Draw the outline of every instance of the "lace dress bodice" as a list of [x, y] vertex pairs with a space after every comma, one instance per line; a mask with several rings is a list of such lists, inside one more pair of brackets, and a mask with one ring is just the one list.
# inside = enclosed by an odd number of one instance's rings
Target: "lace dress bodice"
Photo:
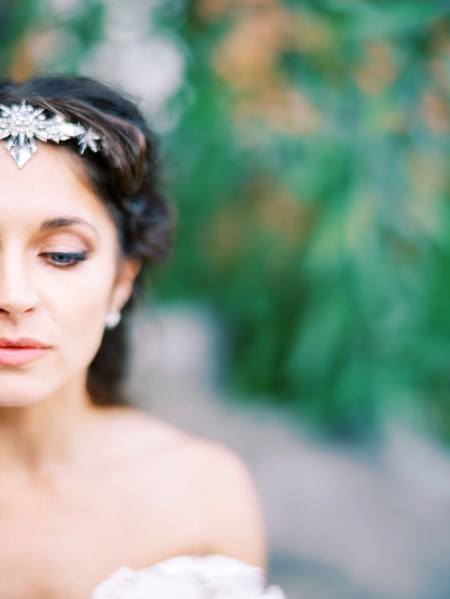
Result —
[[286, 599], [280, 588], [272, 586], [265, 589], [265, 575], [263, 569], [253, 566], [234, 558], [222, 555], [209, 555], [205, 556], [181, 556], [168, 559], [147, 568], [135, 570], [125, 566], [119, 568], [106, 579], [97, 585], [93, 591], [90, 599]]

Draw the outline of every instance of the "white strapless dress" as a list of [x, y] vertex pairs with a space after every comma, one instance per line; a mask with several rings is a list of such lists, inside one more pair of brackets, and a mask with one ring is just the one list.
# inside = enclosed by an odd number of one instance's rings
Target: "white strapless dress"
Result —
[[94, 588], [90, 599], [286, 599], [280, 588], [276, 586], [265, 587], [265, 574], [263, 569], [253, 566], [234, 558], [222, 555], [209, 555], [205, 556], [179, 556], [165, 560], [147, 568], [135, 570], [125, 566], [119, 568]]

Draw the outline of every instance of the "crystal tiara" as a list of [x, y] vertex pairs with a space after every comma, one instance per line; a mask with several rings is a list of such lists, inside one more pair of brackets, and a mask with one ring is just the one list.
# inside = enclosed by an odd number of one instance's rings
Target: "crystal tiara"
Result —
[[36, 139], [44, 142], [51, 141], [58, 143], [72, 138], [77, 139], [80, 155], [88, 148], [94, 152], [98, 152], [100, 136], [91, 128], [86, 128], [78, 123], [70, 123], [58, 114], [48, 117], [43, 114], [44, 108], [34, 107], [23, 100], [20, 105], [14, 104], [9, 107], [0, 103], [0, 140], [6, 140], [6, 146], [19, 168], [23, 167], [37, 150]]

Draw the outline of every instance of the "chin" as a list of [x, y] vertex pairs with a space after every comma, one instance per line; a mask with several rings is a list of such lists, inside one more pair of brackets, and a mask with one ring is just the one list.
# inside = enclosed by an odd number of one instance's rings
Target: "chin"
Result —
[[2, 389], [0, 393], [0, 409], [4, 407], [28, 407], [39, 403], [45, 400], [46, 396], [28, 391], [16, 389]]
[[5, 374], [0, 371], [0, 409], [3, 407], [26, 407], [38, 404], [53, 394], [56, 390], [49, 384], [50, 380], [43, 384], [44, 380], [17, 374]]

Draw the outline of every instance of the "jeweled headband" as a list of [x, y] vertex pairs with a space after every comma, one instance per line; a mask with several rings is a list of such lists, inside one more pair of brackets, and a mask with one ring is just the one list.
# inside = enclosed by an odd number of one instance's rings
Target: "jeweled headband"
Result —
[[70, 123], [58, 114], [47, 118], [43, 113], [45, 108], [36, 108], [23, 101], [20, 105], [14, 104], [9, 107], [0, 104], [0, 140], [6, 140], [6, 145], [11, 155], [19, 167], [23, 167], [37, 150], [36, 139], [45, 142], [50, 140], [58, 143], [72, 138], [78, 141], [80, 155], [88, 148], [95, 153], [99, 150], [98, 143], [100, 137], [90, 128], [86, 128], [78, 123]]

